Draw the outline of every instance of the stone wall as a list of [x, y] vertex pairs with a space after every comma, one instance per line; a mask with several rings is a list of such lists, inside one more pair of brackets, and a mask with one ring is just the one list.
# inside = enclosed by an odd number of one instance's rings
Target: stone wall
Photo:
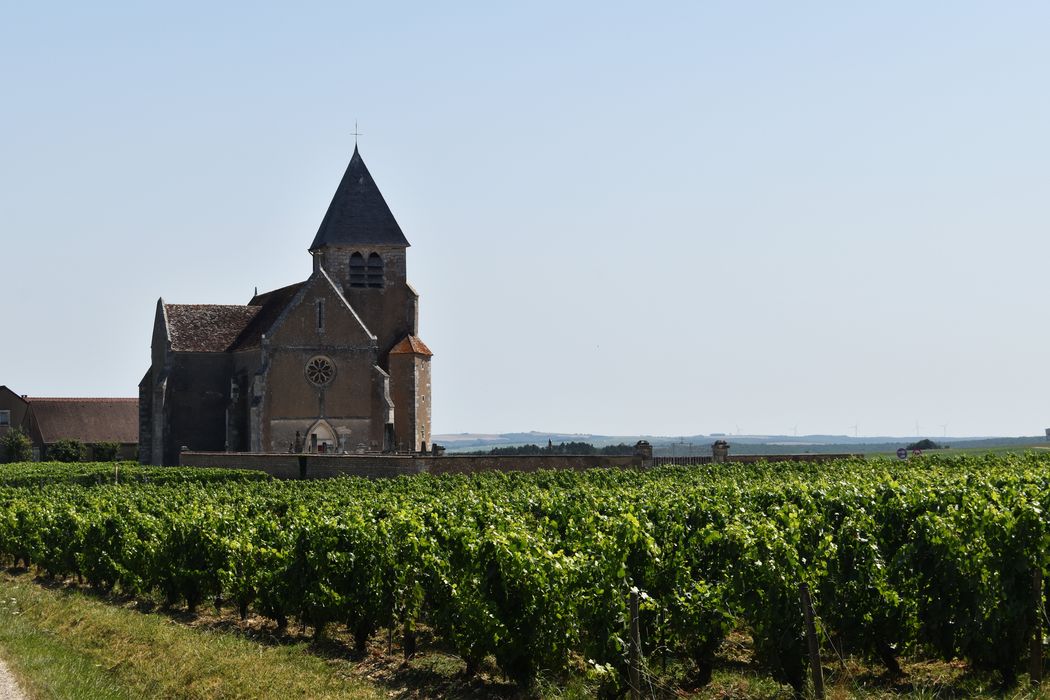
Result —
[[729, 455], [726, 460], [730, 463], [757, 463], [762, 461], [771, 462], [809, 462], [818, 463], [853, 458], [863, 458], [864, 454], [846, 453], [818, 453], [810, 454], [764, 455]]
[[299, 458], [304, 455], [288, 454], [238, 453], [212, 452], [197, 452], [183, 451], [180, 456], [180, 466], [239, 469], [245, 469], [263, 471], [277, 478], [286, 479], [295, 479], [300, 478]]
[[[314, 275], [304, 286], [273, 327], [265, 347], [267, 368], [263, 401], [262, 442], [251, 449], [281, 453], [294, 444], [296, 430], [307, 440], [319, 419], [324, 419], [327, 429], [318, 431], [318, 437], [331, 443], [329, 449], [350, 450], [360, 443], [375, 450], [382, 446], [384, 416], [373, 416], [373, 391], [370, 383], [379, 379], [373, 372], [378, 357], [375, 342], [352, 309], [348, 309], [336, 290], [322, 275]], [[334, 373], [326, 384], [318, 385], [307, 380], [306, 364], [316, 356], [330, 360]]]
[[179, 450], [184, 446], [197, 450], [222, 450], [226, 444], [226, 413], [230, 371], [230, 356], [223, 353], [200, 353], [180, 352], [171, 354], [169, 359], [170, 367], [163, 407], [158, 416], [158, 406], [152, 406], [153, 427], [151, 431], [153, 441], [158, 439], [157, 423], [163, 426], [161, 434], [163, 454], [162, 463], [166, 465], [178, 464]]
[[[344, 455], [200, 452], [181, 452], [181, 466], [252, 469], [265, 472], [277, 478], [288, 479], [351, 476], [382, 478], [424, 473], [437, 474], [467, 474], [490, 471], [584, 470], [598, 468], [641, 468], [672, 463], [672, 458], [649, 461], [640, 456], [611, 456], [589, 455], [584, 456], [550, 455], [507, 456], [350, 454]], [[859, 456], [850, 454], [805, 454], [801, 455], [735, 455], [729, 457], [729, 462], [741, 463], [799, 461], [820, 462]], [[691, 463], [709, 463], [711, 458], [706, 456]]]
[[581, 456], [559, 455], [491, 456], [444, 455], [425, 458], [427, 462], [427, 472], [435, 474], [466, 474], [484, 471], [519, 471], [532, 472], [542, 470], [581, 470], [599, 468], [640, 468], [646, 465], [641, 457], [633, 456], [609, 456], [591, 455]]
[[409, 353], [389, 355], [390, 392], [394, 405], [394, 415], [395, 449], [408, 451], [417, 450], [425, 450], [431, 447], [430, 417], [431, 396], [430, 357]]
[[204, 452], [186, 451], [181, 453], [181, 466], [250, 469], [263, 471], [275, 477], [287, 479], [308, 478], [328, 478], [347, 475], [375, 478], [424, 473], [441, 474], [468, 474], [484, 471], [580, 470], [603, 467], [618, 468], [638, 468], [644, 465], [642, 458], [633, 456], [567, 456], [563, 455], [503, 457], [490, 456], [424, 455], [354, 455], [286, 454]]
[[[752, 464], [760, 462], [805, 462], [818, 463], [851, 458], [863, 458], [864, 454], [854, 453], [806, 453], [802, 454], [758, 454], [726, 455], [722, 463], [739, 463]], [[688, 466], [705, 465], [718, 462], [712, 455], [694, 455], [690, 456], [656, 456], [651, 463], [656, 466], [668, 465], [675, 466]]]

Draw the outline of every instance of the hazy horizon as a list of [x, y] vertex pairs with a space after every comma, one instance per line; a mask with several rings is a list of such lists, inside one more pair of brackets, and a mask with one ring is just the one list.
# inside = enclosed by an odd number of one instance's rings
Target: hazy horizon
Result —
[[240, 3], [10, 5], [0, 23], [5, 108], [0, 114], [0, 202], [5, 301], [0, 312], [0, 384], [36, 396], [133, 396], [147, 366], [155, 302], [245, 304], [254, 293], [301, 281], [311, 272], [308, 248], [354, 147], [356, 121], [361, 153], [409, 241], [408, 279], [420, 295], [420, 336], [433, 351], [433, 432], [510, 432], [538, 424], [591, 435], [700, 433], [1039, 436], [1050, 423], [1049, 325], [1040, 316], [1047, 289], [1050, 95], [1044, 88], [1050, 5], [1030, 1], [999, 5], [967, 1], [944, 5], [677, 3], [657, 8], [602, 4], [394, 6], [318, 3], [303, 7]]
[[749, 434], [740, 434], [717, 431], [709, 433], [675, 434], [647, 433], [630, 433], [616, 434], [594, 433], [576, 433], [557, 431], [527, 430], [517, 430], [498, 433], [455, 432], [433, 433], [434, 439], [463, 437], [465, 439], [508, 436], [531, 436], [544, 437], [551, 436], [565, 439], [594, 437], [615, 439], [620, 438], [650, 437], [663, 440], [686, 440], [690, 439], [724, 437], [748, 440], [777, 439], [792, 441], [800, 441], [809, 438], [822, 438], [843, 439], [847, 442], [855, 442], [869, 440], [913, 441], [917, 439], [930, 439], [936, 441], [949, 440], [968, 440], [1002, 439], [1006, 440], [1025, 439], [1045, 439], [1045, 431], [1028, 435], [950, 435], [946, 434], [894, 435], [885, 434], [855, 435], [836, 433], [783, 434], [777, 433]]

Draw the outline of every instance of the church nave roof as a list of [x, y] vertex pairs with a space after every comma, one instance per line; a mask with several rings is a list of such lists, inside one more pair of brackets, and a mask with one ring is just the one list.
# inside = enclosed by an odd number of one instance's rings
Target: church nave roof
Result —
[[263, 307], [259, 306], [227, 305], [165, 304], [164, 308], [167, 321], [167, 334], [174, 352], [226, 352]]

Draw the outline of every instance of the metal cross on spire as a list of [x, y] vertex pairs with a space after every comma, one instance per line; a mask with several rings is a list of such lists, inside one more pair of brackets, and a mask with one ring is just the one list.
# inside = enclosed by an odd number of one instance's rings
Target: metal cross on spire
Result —
[[352, 134], [355, 138], [355, 148], [357, 145], [358, 137], [364, 134], [361, 134], [358, 130], [358, 124], [356, 120], [355, 121], [355, 125], [354, 130]]

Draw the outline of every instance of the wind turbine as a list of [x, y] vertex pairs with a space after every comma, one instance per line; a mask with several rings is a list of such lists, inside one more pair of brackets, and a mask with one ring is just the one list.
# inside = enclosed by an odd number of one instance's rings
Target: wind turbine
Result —
[[849, 427], [853, 429], [855, 439], [858, 435], [858, 424], [854, 424], [850, 426]]
[[947, 436], [946, 435], [946, 429], [948, 424], [941, 424], [942, 430], [942, 438]]

